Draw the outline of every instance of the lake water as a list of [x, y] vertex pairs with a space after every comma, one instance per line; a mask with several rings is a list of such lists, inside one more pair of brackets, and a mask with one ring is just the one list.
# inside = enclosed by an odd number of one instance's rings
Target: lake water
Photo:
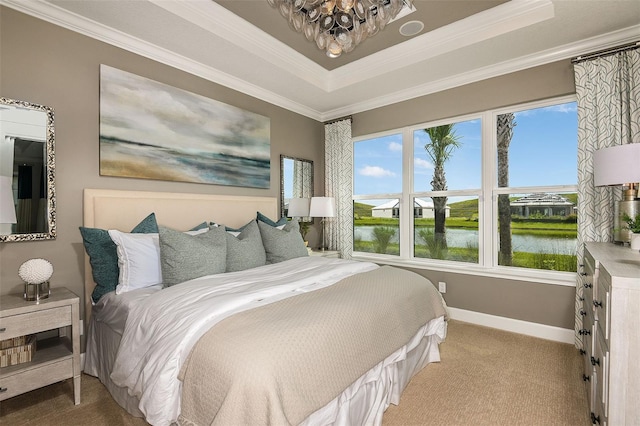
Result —
[[[568, 238], [556, 238], [544, 236], [524, 235], [512, 234], [512, 243], [513, 251], [536, 253], [562, 254], [575, 255], [577, 251], [577, 240]], [[446, 230], [447, 244], [450, 247], [478, 247], [478, 230], [452, 228]], [[373, 241], [373, 230], [374, 226], [356, 226], [354, 229], [354, 237], [363, 241]], [[418, 234], [418, 230], [422, 228], [417, 228], [415, 234], [415, 240], [417, 244], [424, 244], [423, 240]], [[391, 241], [393, 243], [398, 243], [398, 235], [396, 234]]]

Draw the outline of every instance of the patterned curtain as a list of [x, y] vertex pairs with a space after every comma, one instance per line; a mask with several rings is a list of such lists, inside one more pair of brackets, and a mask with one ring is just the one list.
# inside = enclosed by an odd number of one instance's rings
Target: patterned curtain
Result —
[[352, 185], [353, 149], [351, 131], [351, 118], [325, 124], [325, 196], [334, 197], [336, 208], [336, 218], [327, 219], [325, 240], [330, 250], [338, 250], [343, 258], [347, 259], [351, 258], [353, 247], [353, 218]]
[[[579, 195], [578, 212], [578, 263], [583, 264], [583, 243], [588, 242], [612, 241], [613, 221], [613, 214], [601, 214], [605, 212], [613, 212], [615, 203], [621, 199], [622, 193], [620, 187], [595, 187], [593, 183], [593, 154], [596, 150], [622, 144], [640, 142], [640, 49], [634, 49], [577, 63], [574, 66], [578, 113], [578, 191]], [[579, 314], [583, 287], [577, 285], [575, 313], [576, 346], [581, 348], [582, 344], [577, 331], [582, 329], [582, 318]]]

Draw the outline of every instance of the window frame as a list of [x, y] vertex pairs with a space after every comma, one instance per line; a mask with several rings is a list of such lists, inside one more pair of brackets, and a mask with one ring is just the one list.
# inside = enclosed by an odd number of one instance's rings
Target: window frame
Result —
[[[566, 286], [575, 286], [575, 273], [515, 267], [498, 265], [498, 253], [499, 247], [497, 219], [497, 199], [499, 194], [542, 192], [578, 192], [578, 185], [554, 185], [523, 187], [509, 187], [499, 188], [497, 182], [497, 115], [518, 112], [577, 101], [576, 95], [567, 95], [487, 110], [481, 112], [440, 119], [392, 130], [360, 136], [352, 139], [352, 144], [394, 134], [402, 134], [402, 194], [352, 194], [352, 200], [398, 198], [400, 202], [400, 252], [399, 256], [392, 255], [358, 252], [353, 253], [353, 259], [392, 265], [445, 272], [469, 274], [488, 277]], [[481, 148], [481, 188], [468, 190], [429, 191], [413, 192], [414, 184], [414, 131], [445, 124], [468, 121], [480, 119], [482, 141]], [[414, 228], [413, 201], [415, 197], [452, 196], [478, 196], [478, 263], [471, 263], [425, 258], [415, 258], [414, 253]], [[355, 169], [352, 177], [355, 189]]]

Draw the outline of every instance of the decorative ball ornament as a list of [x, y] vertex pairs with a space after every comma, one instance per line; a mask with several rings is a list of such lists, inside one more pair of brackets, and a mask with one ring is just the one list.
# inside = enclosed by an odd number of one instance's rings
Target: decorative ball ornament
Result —
[[18, 273], [22, 280], [29, 284], [40, 284], [49, 280], [53, 273], [53, 267], [51, 263], [44, 259], [39, 258], [37, 259], [32, 259], [25, 262], [20, 266]]
[[50, 288], [49, 279], [53, 273], [53, 267], [51, 263], [44, 259], [39, 258], [37, 259], [32, 259], [25, 262], [20, 266], [18, 273], [21, 279], [25, 282], [24, 287], [24, 299], [28, 301], [35, 301], [37, 304], [42, 299], [48, 298], [50, 294]]

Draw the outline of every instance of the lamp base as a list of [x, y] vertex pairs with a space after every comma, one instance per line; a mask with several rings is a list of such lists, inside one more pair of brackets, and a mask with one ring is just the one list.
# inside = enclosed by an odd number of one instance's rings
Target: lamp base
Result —
[[24, 292], [24, 299], [28, 301], [34, 301], [39, 302], [40, 300], [48, 298], [50, 294], [50, 285], [48, 280], [42, 283], [34, 284], [25, 283]]
[[622, 243], [630, 243], [631, 239], [631, 231], [627, 229], [623, 217], [625, 213], [634, 219], [637, 214], [640, 214], [640, 199], [636, 199], [632, 201], [620, 201], [615, 205], [614, 216], [614, 241]]

